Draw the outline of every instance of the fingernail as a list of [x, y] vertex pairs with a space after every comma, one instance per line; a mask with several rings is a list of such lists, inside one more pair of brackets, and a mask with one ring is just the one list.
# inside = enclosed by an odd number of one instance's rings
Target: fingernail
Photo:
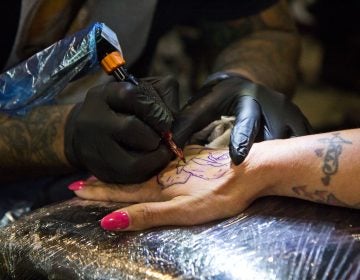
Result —
[[83, 189], [85, 186], [85, 181], [79, 180], [80, 181], [76, 181], [69, 185], [68, 188], [69, 190], [76, 191]]
[[111, 213], [104, 217], [101, 221], [101, 227], [106, 230], [112, 231], [115, 230], [119, 230], [126, 229], [129, 225], [129, 217], [127, 213], [122, 211], [116, 211]]
[[91, 176], [86, 180], [89, 181], [94, 181], [99, 180], [94, 176], [93, 175]]

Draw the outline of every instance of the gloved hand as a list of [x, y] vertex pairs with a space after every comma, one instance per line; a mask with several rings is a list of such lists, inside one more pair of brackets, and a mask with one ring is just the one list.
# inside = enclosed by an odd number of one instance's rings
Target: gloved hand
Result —
[[[75, 106], [69, 115], [65, 129], [65, 153], [70, 163], [75, 166], [86, 169], [102, 181], [117, 183], [137, 183], [145, 180], [152, 176], [170, 161], [172, 155], [168, 148], [162, 143], [159, 132], [170, 129], [173, 121], [172, 113], [178, 111], [178, 83], [171, 76], [160, 80], [152, 78], [141, 80], [139, 86], [124, 82], [112, 82], [90, 89], [84, 102]], [[162, 100], [149, 97], [147, 90], [155, 90]]]
[[311, 130], [309, 123], [298, 107], [294, 104], [284, 95], [248, 80], [239, 75], [230, 73], [220, 72], [209, 77], [208, 81], [180, 113], [174, 123], [173, 131], [175, 141], [179, 146], [183, 146], [192, 134], [200, 130], [213, 121], [218, 119], [223, 115], [235, 115], [236, 119], [232, 131], [229, 145], [230, 155], [233, 163], [237, 165], [243, 162], [254, 142], [258, 141], [283, 138], [308, 134]]

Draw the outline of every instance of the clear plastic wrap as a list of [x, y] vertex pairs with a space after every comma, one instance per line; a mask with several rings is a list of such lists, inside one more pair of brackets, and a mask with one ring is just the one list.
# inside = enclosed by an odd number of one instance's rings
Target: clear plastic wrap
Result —
[[97, 68], [99, 64], [98, 59], [98, 46], [100, 41], [104, 38], [116, 49], [121, 51], [117, 38], [114, 32], [102, 23], [94, 23], [89, 27], [59, 41], [45, 49], [35, 54], [21, 63], [0, 75], [0, 112], [22, 115], [35, 106], [53, 101], [55, 96], [64, 89], [71, 80]]
[[12, 224], [0, 232], [0, 279], [205, 279], [360, 279], [360, 212], [356, 210], [319, 205], [295, 199], [270, 197], [259, 200], [241, 214], [232, 218], [200, 226], [176, 228], [172, 227], [160, 228], [141, 232], [119, 233], [107, 233], [99, 227], [99, 221], [106, 213], [119, 208], [121, 204], [85, 201], [76, 199], [43, 208]]

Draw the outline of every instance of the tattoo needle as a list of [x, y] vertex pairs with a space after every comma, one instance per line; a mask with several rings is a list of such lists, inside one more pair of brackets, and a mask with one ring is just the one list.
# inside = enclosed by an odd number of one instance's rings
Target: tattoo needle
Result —
[[[119, 51], [112, 51], [104, 56], [101, 61], [101, 65], [105, 72], [110, 75], [114, 76], [116, 80], [121, 81], [125, 81], [130, 82], [139, 87], [139, 82], [133, 75], [129, 74], [127, 70], [124, 66], [125, 65], [125, 61], [123, 57]], [[185, 163], [186, 163], [184, 155], [182, 149], [177, 146], [172, 137], [172, 133], [170, 131], [166, 131], [161, 134], [162, 138], [165, 142], [171, 151]], [[146, 92], [151, 95], [157, 95], [157, 93], [148, 89]], [[161, 98], [157, 96], [153, 96], [157, 99]]]

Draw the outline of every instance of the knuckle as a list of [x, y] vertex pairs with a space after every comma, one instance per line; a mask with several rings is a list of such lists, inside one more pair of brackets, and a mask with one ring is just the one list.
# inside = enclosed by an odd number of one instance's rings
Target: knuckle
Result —
[[117, 193], [115, 189], [110, 189], [110, 186], [112, 185], [109, 185], [108, 189], [105, 189], [102, 194], [102, 199], [105, 201], [113, 202], [117, 202], [116, 196], [117, 198]]
[[111, 92], [110, 98], [111, 97], [115, 100], [126, 100], [133, 103], [136, 101], [137, 94], [137, 90], [134, 85], [131, 84], [126, 82], [122, 82], [118, 84], [120, 85], [114, 85], [113, 89]]
[[122, 123], [121, 121], [120, 127], [121, 131], [131, 131], [136, 130], [137, 126], [138, 128], [139, 121], [135, 115], [127, 115], [123, 118], [122, 119]]
[[153, 208], [145, 204], [145, 206], [144, 204], [140, 210], [140, 216], [142, 220], [145, 223], [150, 224], [154, 224], [156, 221], [156, 213]]
[[109, 105], [116, 104], [121, 104], [123, 103], [127, 104], [131, 104], [135, 102], [137, 94], [136, 95], [136, 90], [135, 86], [129, 83], [125, 82], [112, 82], [106, 85], [106, 89], [104, 91], [104, 95], [106, 96], [106, 100]]

